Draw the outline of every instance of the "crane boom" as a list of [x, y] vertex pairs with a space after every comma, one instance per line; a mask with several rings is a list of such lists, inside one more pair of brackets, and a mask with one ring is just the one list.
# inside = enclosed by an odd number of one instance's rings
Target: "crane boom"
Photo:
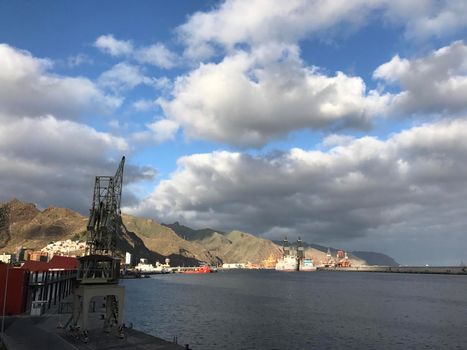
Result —
[[121, 212], [120, 208], [122, 191], [125, 157], [123, 157], [114, 176], [96, 176], [95, 181], [92, 206], [87, 227], [88, 235], [86, 245], [86, 255], [107, 255], [114, 256], [116, 253], [116, 247], [118, 227], [121, 221]]

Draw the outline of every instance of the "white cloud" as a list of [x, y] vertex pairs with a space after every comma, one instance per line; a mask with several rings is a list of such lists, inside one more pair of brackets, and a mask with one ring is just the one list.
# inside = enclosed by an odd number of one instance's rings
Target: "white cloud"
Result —
[[[467, 2], [463, 0], [448, 0], [446, 1], [427, 1], [425, 6], [423, 15], [412, 15], [410, 20], [407, 25], [406, 36], [411, 39], [426, 39], [430, 37], [441, 37], [454, 34], [458, 30], [466, 27], [466, 23], [464, 18], [464, 14], [467, 13]], [[409, 5], [404, 3], [401, 10], [405, 11], [404, 6]], [[407, 14], [411, 14], [411, 10], [409, 7]]]
[[158, 43], [148, 46], [134, 47], [131, 41], [125, 41], [116, 39], [113, 35], [102, 35], [96, 39], [94, 46], [108, 54], [115, 57], [124, 56], [130, 59], [132, 59], [139, 63], [152, 65], [164, 69], [170, 69], [176, 66], [180, 63], [180, 59], [178, 55], [169, 49], [162, 43]]
[[67, 65], [72, 68], [85, 64], [93, 64], [93, 60], [88, 56], [85, 54], [81, 53], [76, 55], [70, 56], [67, 59]]
[[120, 56], [130, 55], [133, 51], [133, 45], [131, 41], [127, 41], [115, 39], [113, 35], [109, 34], [110, 35], [103, 35], [98, 37], [93, 45], [103, 52], [115, 57]]
[[145, 112], [153, 110], [156, 106], [156, 105], [155, 101], [151, 100], [143, 99], [139, 99], [132, 104], [133, 107], [136, 111]]
[[[51, 204], [68, 207], [86, 213], [89, 208], [94, 177], [101, 174], [112, 174], [122, 154], [129, 152], [129, 147], [125, 139], [105, 132], [100, 132], [89, 126], [65, 119], [75, 118], [85, 115], [109, 112], [119, 106], [120, 100], [112, 96], [106, 95], [88, 79], [58, 76], [50, 73], [53, 61], [33, 57], [29, 52], [22, 51], [1, 43], [0, 51], [0, 140], [0, 201], [5, 201], [14, 197], [37, 203], [43, 208]], [[125, 180], [130, 186], [125, 189], [124, 202], [135, 203], [136, 199], [132, 189], [132, 184], [141, 180], [153, 179], [154, 170], [146, 167], [137, 167], [128, 164]]]
[[[124, 139], [104, 132], [99, 132], [88, 126], [71, 121], [60, 120], [52, 116], [33, 118], [2, 118], [7, 121], [0, 124], [0, 188], [0, 201], [5, 201], [14, 197], [37, 203], [43, 208], [51, 204], [68, 207], [86, 213], [91, 201], [93, 182], [96, 175], [112, 175], [121, 156], [128, 152], [128, 144]], [[139, 181], [153, 178], [153, 169], [127, 164], [125, 176], [125, 189], [124, 202], [134, 204], [136, 199], [131, 190], [131, 184]]]
[[333, 134], [332, 134], [325, 137], [322, 143], [322, 146], [329, 148], [330, 147], [340, 146], [344, 146], [348, 145], [354, 141], [355, 137], [353, 136], [347, 135]]
[[154, 83], [153, 79], [146, 76], [142, 73], [140, 67], [126, 63], [127, 62], [122, 62], [115, 65], [109, 70], [101, 74], [98, 80], [100, 85], [111, 89], [114, 91], [120, 91], [125, 90], [132, 89], [141, 84], [150, 85]]
[[151, 142], [160, 143], [174, 139], [177, 132], [179, 128], [179, 124], [173, 121], [165, 119], [157, 120], [153, 122], [146, 125], [147, 129], [143, 131], [134, 133], [131, 138], [137, 142]]
[[426, 38], [432, 36], [440, 37], [450, 34], [460, 28], [465, 28], [466, 24], [464, 18], [467, 8], [465, 1], [461, 0], [448, 1], [426, 0], [416, 1], [394, 0], [376, 0], [372, 1], [360, 0], [349, 1], [343, 0], [328, 1], [312, 0], [293, 0], [272, 2], [267, 0], [229, 0], [208, 12], [198, 12], [191, 16], [187, 22], [178, 28], [179, 36], [186, 45], [185, 55], [193, 59], [211, 57], [218, 45], [230, 51], [239, 43], [254, 45], [275, 42], [295, 43], [300, 40], [312, 37], [323, 37], [342, 32], [347, 33], [351, 30], [363, 25], [373, 19], [379, 17], [384, 21], [405, 27], [407, 38]]
[[458, 113], [467, 109], [467, 66], [467, 46], [461, 41], [456, 41], [450, 45], [437, 50], [427, 56], [416, 59], [402, 59], [398, 56], [393, 57], [390, 61], [379, 66], [374, 73], [374, 78], [379, 79], [390, 85], [398, 85], [402, 91], [391, 96], [390, 113], [398, 115], [432, 113]]
[[143, 63], [150, 64], [159, 67], [163, 68], [168, 69], [172, 68], [178, 64], [178, 57], [175, 53], [171, 51], [164, 45], [159, 43], [153, 45], [145, 47], [140, 48], [135, 54], [135, 58], [138, 62]]
[[327, 76], [319, 72], [318, 68], [304, 66], [299, 57], [299, 49], [294, 45], [287, 46], [271, 44], [258, 47], [250, 53], [238, 51], [224, 58], [221, 62], [205, 64], [186, 75], [178, 78], [175, 83], [172, 94], [172, 99], [159, 98], [159, 103], [168, 117], [183, 126], [185, 134], [190, 137], [205, 139], [241, 146], [261, 146], [270, 140], [285, 137], [290, 131], [307, 128], [317, 129], [368, 128], [374, 115], [380, 112], [385, 104], [385, 98], [374, 91], [367, 92], [365, 84], [361, 78], [348, 76], [338, 71], [335, 76]]
[[179, 127], [179, 125], [175, 122], [168, 120], [160, 120], [155, 122], [148, 125], [149, 129], [154, 133], [156, 140], [165, 141], [163, 140], [173, 139], [174, 135], [177, 131]]
[[93, 82], [83, 77], [67, 77], [55, 75], [49, 72], [53, 65], [52, 61], [33, 57], [29, 52], [19, 50], [5, 44], [0, 44], [0, 102], [0, 112], [4, 115], [39, 116], [46, 114], [55, 114], [67, 118], [76, 118], [87, 112], [100, 113], [107, 113], [120, 106], [121, 100], [113, 96], [107, 95], [97, 88]]
[[389, 232], [401, 242], [422, 239], [425, 235], [443, 240], [458, 236], [452, 229], [467, 225], [467, 220], [462, 209], [467, 205], [467, 190], [465, 186], [467, 166], [464, 160], [467, 156], [467, 122], [462, 120], [423, 125], [399, 133], [386, 140], [369, 137], [360, 138], [323, 152], [296, 148], [282, 154], [257, 156], [228, 152], [217, 152], [187, 156], [179, 159], [177, 171], [157, 186], [152, 194], [138, 206], [132, 209], [133, 213], [154, 217], [163, 222], [179, 221], [198, 227], [210, 226], [219, 229], [241, 229], [256, 233], [265, 233], [285, 229], [300, 235], [310, 241], [348, 241], [362, 237], [373, 236], [375, 241]]

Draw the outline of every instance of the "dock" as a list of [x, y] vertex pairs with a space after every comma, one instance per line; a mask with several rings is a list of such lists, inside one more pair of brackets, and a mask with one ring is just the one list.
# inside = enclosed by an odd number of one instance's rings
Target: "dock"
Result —
[[401, 273], [424, 274], [436, 274], [459, 275], [467, 275], [467, 267], [463, 266], [400, 266], [396, 267], [390, 266], [357, 266], [353, 267], [318, 267], [317, 270], [322, 271], [333, 271], [356, 272], [371, 272], [394, 273]]
[[182, 350], [187, 348], [181, 345], [172, 343], [137, 330], [126, 328], [123, 339], [118, 338], [114, 332], [110, 333], [105, 333], [100, 329], [93, 329], [89, 331], [89, 340], [86, 344], [80, 339], [74, 338], [66, 329], [56, 327], [65, 321], [64, 315], [55, 314], [37, 317], [23, 315], [15, 316], [7, 316], [5, 319], [5, 345], [8, 350], [48, 350], [52, 349], [71, 350], [103, 350], [107, 349], [118, 350]]

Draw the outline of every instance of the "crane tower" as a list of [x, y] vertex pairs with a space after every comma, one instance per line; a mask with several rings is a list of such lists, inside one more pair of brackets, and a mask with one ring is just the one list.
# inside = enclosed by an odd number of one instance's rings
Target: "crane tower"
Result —
[[74, 332], [81, 336], [83, 341], [88, 342], [88, 313], [91, 300], [96, 297], [104, 297], [105, 301], [106, 315], [104, 319], [104, 330], [109, 333], [114, 325], [118, 335], [123, 338], [122, 328], [124, 295], [124, 287], [118, 284], [120, 268], [120, 261], [117, 257], [117, 239], [120, 232], [121, 218], [120, 208], [125, 157], [123, 157], [114, 176], [96, 176], [92, 204], [87, 228], [86, 255], [80, 258], [77, 277], [78, 283], [74, 291], [73, 304], [73, 311], [71, 319], [70, 331]]
[[123, 172], [125, 157], [123, 157], [114, 176], [96, 176], [95, 181], [93, 200], [87, 227], [88, 235], [86, 245], [86, 255], [92, 255], [97, 254], [114, 256], [116, 252], [116, 240], [121, 218], [120, 206], [123, 180]]

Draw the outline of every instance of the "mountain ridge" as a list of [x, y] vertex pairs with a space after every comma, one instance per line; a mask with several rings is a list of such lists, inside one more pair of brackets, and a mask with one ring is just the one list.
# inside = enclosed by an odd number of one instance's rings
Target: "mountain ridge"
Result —
[[[271, 257], [276, 259], [282, 256], [281, 242], [276, 242], [247, 233], [236, 230], [225, 232], [209, 228], [195, 230], [176, 222], [172, 224], [161, 224], [152, 219], [134, 216], [123, 213], [120, 228], [120, 233], [117, 246], [122, 256], [126, 252], [130, 252], [134, 258], [135, 263], [140, 258], [147, 258], [152, 264], [156, 261], [163, 261], [166, 257], [170, 257], [172, 265], [196, 265], [203, 263], [218, 265], [225, 263], [251, 263], [258, 264]], [[14, 199], [6, 203], [0, 203], [0, 214], [6, 210], [9, 214], [9, 222], [7, 226], [0, 224], [0, 249], [12, 252], [19, 246], [36, 250], [41, 249], [52, 241], [71, 239], [85, 239], [87, 222], [88, 218], [70, 209], [50, 206], [43, 210], [39, 210], [35, 204]], [[312, 258], [318, 262], [323, 260], [326, 253], [322, 251], [323, 247], [318, 245], [305, 243], [305, 255]], [[354, 252], [349, 254], [355, 264], [366, 263], [365, 255], [372, 261], [378, 260], [378, 253], [370, 252], [359, 252], [360, 256]], [[383, 254], [387, 261], [394, 260], [390, 257]]]

